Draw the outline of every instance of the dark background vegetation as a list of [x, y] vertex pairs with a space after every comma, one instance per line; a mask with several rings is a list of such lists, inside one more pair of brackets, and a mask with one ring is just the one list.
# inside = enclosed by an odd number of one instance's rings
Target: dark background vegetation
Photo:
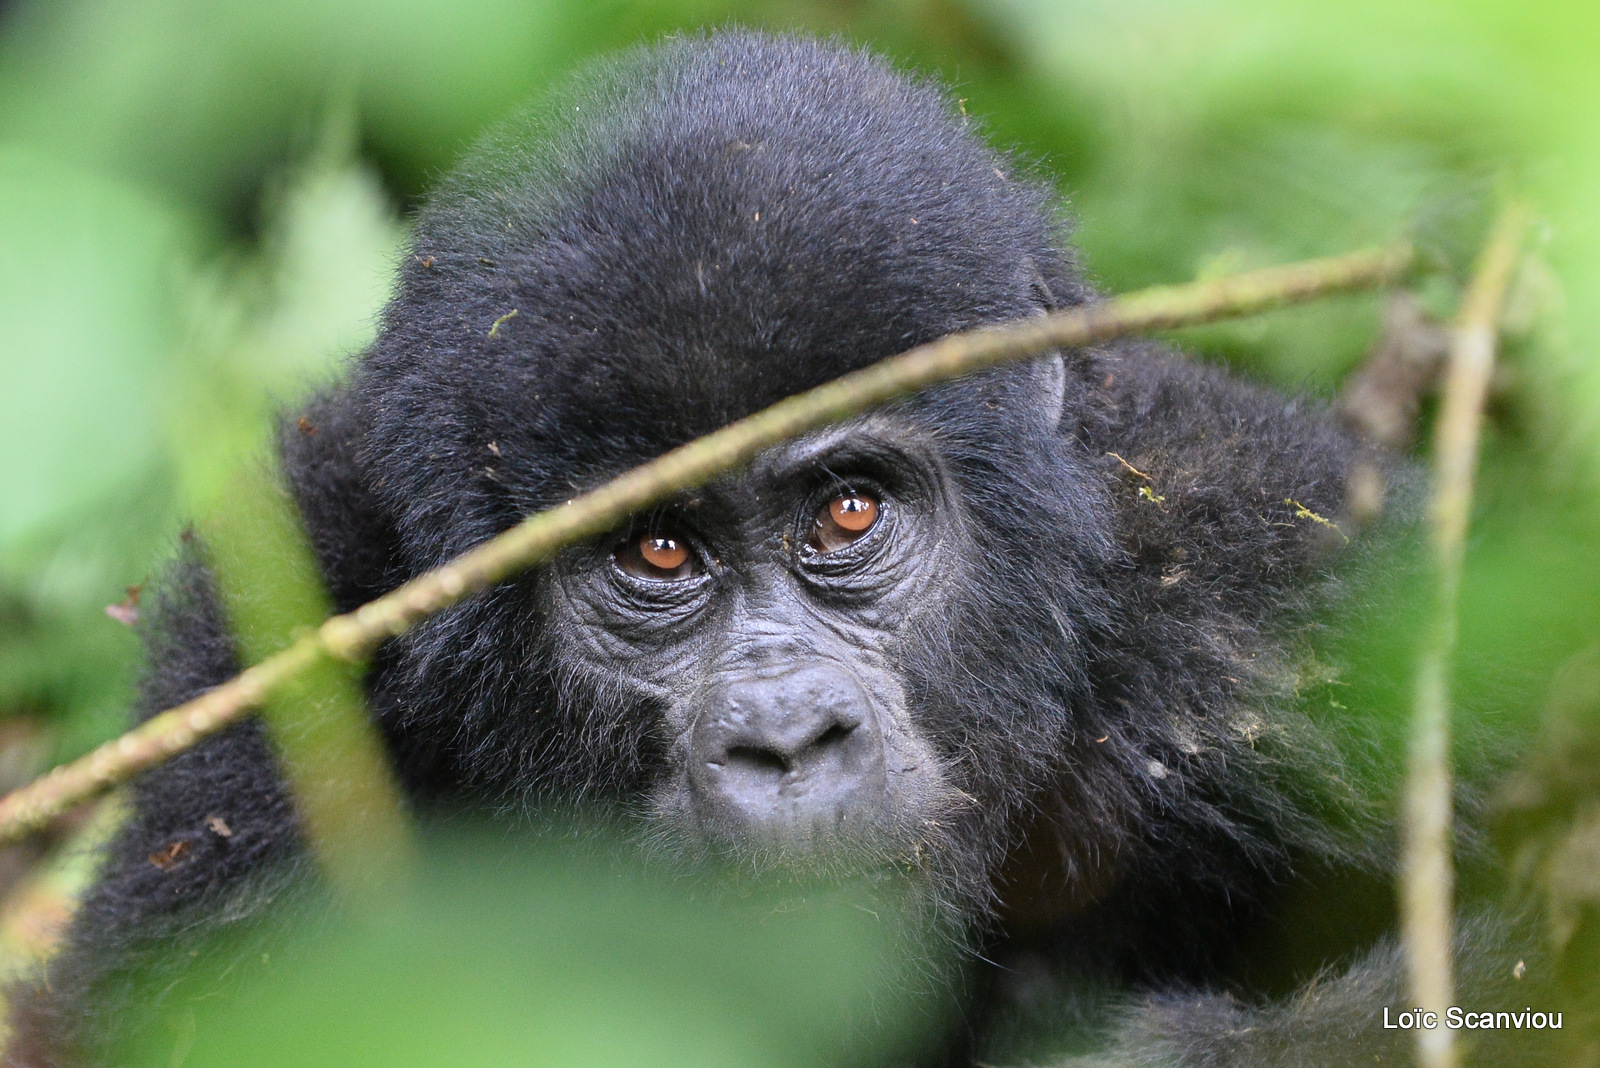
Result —
[[[1528, 889], [1551, 906], [1553, 939], [1576, 955], [1593, 932], [1600, 871], [1572, 860], [1600, 824], [1592, 751], [1600, 677], [1582, 657], [1600, 638], [1600, 123], [1600, 10], [1581, 0], [1344, 0], [1338, 4], [1226, 0], [680, 0], [663, 3], [523, 0], [15, 0], [0, 3], [0, 788], [118, 733], [138, 661], [135, 635], [103, 610], [155, 575], [186, 517], [203, 515], [267, 438], [270, 408], [332, 374], [370, 336], [413, 205], [485, 124], [594, 52], [729, 23], [842, 35], [941, 78], [989, 133], [1057, 185], [1073, 210], [1088, 271], [1112, 292], [1344, 250], [1417, 232], [1445, 270], [1423, 289], [1431, 310], [1447, 317], [1486, 220], [1504, 196], [1528, 198], [1541, 221], [1507, 309], [1508, 353], [1496, 394], [1464, 590], [1458, 696], [1532, 741], [1506, 844]], [[1381, 298], [1344, 298], [1185, 337], [1199, 352], [1286, 387], [1330, 396], [1376, 339]], [[1404, 712], [1405, 694], [1357, 684], [1351, 692]]]

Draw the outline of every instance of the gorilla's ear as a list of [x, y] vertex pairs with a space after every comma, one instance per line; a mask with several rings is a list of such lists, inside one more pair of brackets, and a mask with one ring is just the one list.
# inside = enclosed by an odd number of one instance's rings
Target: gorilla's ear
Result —
[[1065, 300], [1058, 294], [1036, 259], [1030, 256], [1023, 260], [1021, 268], [1026, 278], [1027, 285], [1034, 302], [1042, 314], [1051, 312], [1072, 302], [1070, 299]]
[[[1024, 258], [1020, 265], [1038, 315], [1045, 315], [1094, 301], [1100, 296], [1084, 278], [1072, 253], [1064, 245], [1055, 255], [1045, 255], [1042, 261], [1031, 256]], [[1067, 407], [1074, 403], [1067, 394], [1078, 395], [1081, 387], [1078, 377], [1082, 355], [1056, 352], [1036, 360], [1032, 365], [1034, 378], [1030, 385], [1030, 393], [1037, 398], [1034, 409], [1050, 431], [1057, 430], [1068, 415]]]
[[1045, 424], [1045, 429], [1052, 431], [1058, 427], [1065, 415], [1067, 376], [1064, 358], [1060, 353], [1052, 353], [1035, 361], [1032, 366], [1035, 378], [1034, 393], [1037, 398], [1035, 409]]
[[[1033, 362], [1034, 380], [1029, 391], [1037, 399], [1034, 409], [1044, 421], [1048, 430], [1058, 426], [1062, 417], [1066, 396], [1066, 367], [1061, 353], [1052, 353]], [[1046, 315], [1068, 304], [1057, 293], [1037, 261], [1032, 257], [1027, 257], [1022, 265], [1039, 316]]]

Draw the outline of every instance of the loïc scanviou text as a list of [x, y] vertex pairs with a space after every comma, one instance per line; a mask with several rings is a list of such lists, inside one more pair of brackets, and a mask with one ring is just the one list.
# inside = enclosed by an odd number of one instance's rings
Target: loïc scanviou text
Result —
[[[1518, 1010], [1475, 1011], [1451, 1005], [1443, 1015], [1442, 1024], [1451, 1029], [1562, 1029], [1562, 1012], [1535, 1011], [1530, 1007]], [[1435, 1029], [1441, 1024], [1439, 1013], [1418, 1008], [1393, 1012], [1386, 1006], [1383, 1011], [1383, 1027], [1387, 1029]]]

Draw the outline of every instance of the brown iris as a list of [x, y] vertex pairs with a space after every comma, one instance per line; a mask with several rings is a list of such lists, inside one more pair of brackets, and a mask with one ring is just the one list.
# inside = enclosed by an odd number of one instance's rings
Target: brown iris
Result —
[[871, 530], [878, 520], [880, 509], [878, 501], [868, 494], [848, 490], [836, 496], [817, 512], [808, 542], [810, 548], [819, 553], [829, 553], [855, 542]]
[[694, 558], [686, 542], [671, 533], [649, 532], [632, 539], [617, 550], [614, 558], [622, 569], [637, 576], [660, 580], [675, 580], [685, 578], [693, 573]]

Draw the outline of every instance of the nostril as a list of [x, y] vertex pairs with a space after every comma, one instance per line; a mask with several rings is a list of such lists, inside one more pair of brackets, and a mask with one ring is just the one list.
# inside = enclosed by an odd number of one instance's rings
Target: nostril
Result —
[[746, 746], [733, 746], [726, 752], [725, 765], [751, 771], [782, 775], [789, 771], [789, 762], [780, 754], [770, 749]]
[[835, 723], [819, 736], [813, 743], [813, 747], [817, 749], [825, 749], [843, 744], [855, 728], [843, 724]]
[[751, 745], [737, 745], [728, 748], [721, 760], [709, 760], [709, 764], [720, 765], [745, 771], [776, 775], [786, 775], [795, 770], [797, 765], [806, 763], [806, 753], [819, 754], [843, 747], [855, 729], [853, 725], [835, 723], [817, 737], [799, 753], [787, 756], [781, 749]]

